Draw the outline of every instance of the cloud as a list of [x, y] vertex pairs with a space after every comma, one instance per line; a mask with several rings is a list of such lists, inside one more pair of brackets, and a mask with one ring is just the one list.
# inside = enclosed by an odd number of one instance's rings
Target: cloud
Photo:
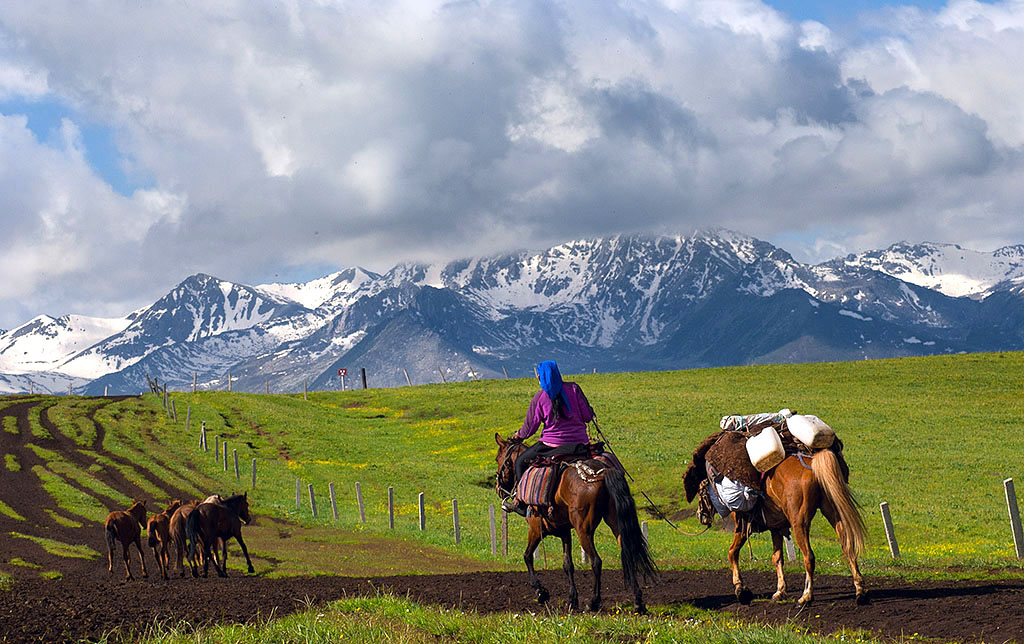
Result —
[[127, 165], [148, 177], [146, 189], [120, 196], [90, 167], [74, 122], [66, 121], [60, 142], [38, 140], [27, 128], [23, 110], [0, 110], [0, 217], [6, 234], [0, 242], [0, 327], [8, 327], [40, 312], [121, 313], [152, 300], [192, 271], [251, 282], [308, 267], [361, 264], [381, 271], [405, 259], [442, 259], [552, 244], [571, 238], [637, 231], [684, 231], [696, 226], [722, 225], [771, 240], [814, 237], [804, 258], [888, 244], [897, 239], [964, 242], [983, 248], [1024, 240], [1019, 183], [1024, 135], [1024, 90], [1011, 55], [1024, 45], [1024, 5], [954, 2], [937, 13], [903, 7], [878, 16], [855, 38], [816, 22], [797, 23], [756, 0], [593, 3], [482, 0], [477, 2], [397, 1], [163, 4], [123, 2], [84, 4], [67, 0], [40, 12], [31, 2], [0, 5], [0, 100], [55, 101], [109, 129]]

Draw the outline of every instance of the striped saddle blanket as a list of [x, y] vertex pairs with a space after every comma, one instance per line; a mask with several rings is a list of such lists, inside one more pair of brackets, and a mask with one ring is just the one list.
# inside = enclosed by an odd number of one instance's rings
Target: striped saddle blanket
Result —
[[[571, 467], [572, 463], [555, 463], [530, 466], [524, 473], [517, 486], [517, 497], [527, 505], [540, 506], [549, 506], [553, 504], [556, 490], [562, 473], [566, 467]], [[592, 459], [600, 464], [594, 469], [607, 468], [622, 470], [622, 466], [616, 457], [611, 452], [604, 452]]]

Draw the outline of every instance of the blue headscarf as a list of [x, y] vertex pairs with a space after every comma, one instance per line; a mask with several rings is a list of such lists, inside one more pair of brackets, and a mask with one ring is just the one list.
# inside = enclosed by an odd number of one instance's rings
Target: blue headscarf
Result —
[[556, 399], [560, 397], [564, 405], [567, 412], [571, 411], [568, 399], [564, 391], [562, 378], [557, 365], [555, 361], [548, 360], [540, 362], [537, 368], [540, 385], [542, 389], [549, 397], [553, 405], [556, 404]]

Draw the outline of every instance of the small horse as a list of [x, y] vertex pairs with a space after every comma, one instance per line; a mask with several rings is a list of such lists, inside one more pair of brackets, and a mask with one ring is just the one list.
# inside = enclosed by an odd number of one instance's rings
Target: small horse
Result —
[[[804, 464], [806, 456], [791, 455], [767, 473], [764, 486], [767, 497], [763, 501], [774, 548], [772, 559], [777, 575], [777, 588], [772, 600], [780, 601], [786, 598], [786, 585], [783, 573], [783, 537], [787, 528], [792, 528], [793, 538], [802, 553], [805, 571], [805, 587], [797, 604], [804, 605], [812, 601], [815, 556], [808, 539], [811, 521], [819, 509], [836, 531], [843, 553], [851, 569], [854, 584], [856, 603], [863, 604], [869, 600], [858, 565], [858, 557], [863, 550], [866, 533], [865, 525], [848, 485], [849, 470], [840, 449], [821, 449], [812, 456], [810, 469]], [[728, 553], [736, 597], [744, 604], [752, 600], [752, 594], [742, 583], [738, 565], [740, 552], [749, 535], [738, 526]]]
[[141, 529], [146, 523], [145, 501], [136, 501], [127, 511], [116, 510], [108, 514], [105, 521], [105, 537], [108, 549], [108, 574], [112, 572], [115, 540], [119, 540], [123, 548], [123, 557], [126, 570], [126, 580], [134, 580], [130, 567], [128, 549], [130, 544], [134, 543], [139, 553], [143, 573], [143, 577], [148, 577], [140, 537]]
[[148, 544], [152, 550], [161, 572], [163, 579], [168, 579], [168, 570], [170, 562], [169, 548], [170, 538], [169, 526], [171, 517], [177, 508], [183, 503], [179, 500], [173, 500], [165, 510], [150, 517], [147, 523]]
[[[234, 537], [240, 546], [246, 559], [247, 569], [250, 574], [255, 572], [241, 534], [241, 525], [251, 523], [251, 518], [246, 494], [223, 498], [220, 503], [201, 503], [188, 516], [186, 523], [186, 534], [189, 545], [189, 561], [194, 561], [197, 546], [201, 544], [203, 559], [203, 577], [208, 576], [208, 567], [212, 554], [217, 575], [226, 578], [227, 540]], [[216, 559], [216, 547], [218, 538], [221, 542], [222, 554], [219, 563]]]
[[[534, 514], [526, 519], [529, 527], [524, 559], [538, 603], [545, 603], [550, 596], [537, 577], [533, 565], [533, 555], [543, 536], [554, 535], [561, 539], [563, 546], [563, 568], [569, 580], [569, 595], [566, 605], [569, 610], [578, 610], [578, 593], [574, 578], [572, 530], [576, 532], [582, 547], [589, 558], [594, 579], [593, 593], [588, 605], [591, 611], [599, 610], [601, 603], [601, 577], [602, 561], [594, 546], [594, 534], [603, 519], [619, 542], [625, 584], [633, 590], [635, 611], [641, 614], [646, 612], [639, 578], [652, 579], [657, 573], [638, 522], [635, 505], [622, 471], [600, 465], [596, 473], [585, 478], [576, 468], [570, 467], [561, 476], [554, 498], [555, 504], [546, 518]], [[509, 496], [514, 484], [514, 461], [527, 448], [518, 440], [505, 441], [499, 434], [494, 434], [498, 446], [496, 484], [498, 495]]]
[[[184, 562], [187, 552], [186, 525], [187, 517], [202, 501], [194, 500], [182, 505], [173, 512], [169, 524], [169, 532], [171, 541], [175, 544], [176, 554], [176, 565], [181, 577], [185, 576]], [[194, 561], [190, 559], [189, 562], [193, 577], [198, 577], [198, 570]]]

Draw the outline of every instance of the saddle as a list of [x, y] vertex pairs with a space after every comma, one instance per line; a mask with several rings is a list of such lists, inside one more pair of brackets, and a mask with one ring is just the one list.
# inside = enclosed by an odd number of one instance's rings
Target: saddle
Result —
[[542, 508], [552, 507], [554, 501], [554, 496], [563, 473], [569, 467], [576, 466], [585, 479], [597, 476], [606, 469], [623, 469], [617, 458], [612, 453], [604, 451], [604, 443], [598, 442], [583, 446], [571, 453], [553, 455], [549, 457], [540, 457], [532, 462], [516, 486], [516, 497], [527, 505]]

